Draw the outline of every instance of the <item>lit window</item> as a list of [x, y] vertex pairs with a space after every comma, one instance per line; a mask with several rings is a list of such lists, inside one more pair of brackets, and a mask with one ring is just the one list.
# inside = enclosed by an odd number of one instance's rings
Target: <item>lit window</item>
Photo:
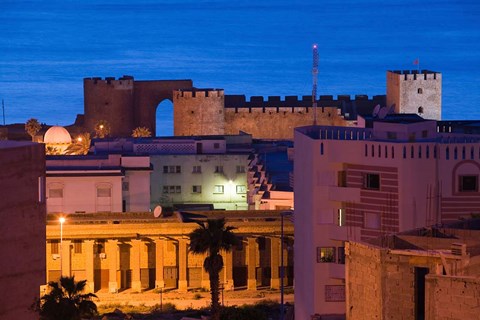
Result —
[[337, 214], [336, 223], [338, 226], [345, 226], [346, 214], [346, 210], [343, 208], [341, 208], [337, 210]]
[[366, 175], [365, 173], [364, 184], [364, 188], [368, 189], [379, 190], [380, 188], [380, 178], [379, 174], [367, 173]]
[[59, 254], [59, 242], [55, 240], [54, 239], [51, 243], [51, 254]]
[[335, 263], [336, 258], [335, 255], [335, 247], [317, 247], [317, 263]]
[[219, 194], [223, 194], [224, 192], [224, 186], [222, 185], [215, 185], [214, 188], [214, 192], [212, 193]]
[[237, 185], [236, 188], [236, 193], [239, 194], [245, 194], [247, 191], [247, 189], [245, 185]]
[[55, 189], [49, 189], [49, 198], [63, 198], [63, 189], [59, 188], [57, 190], [57, 188]]
[[213, 172], [218, 173], [223, 173], [223, 166], [215, 166], [215, 171]]
[[163, 166], [163, 173], [181, 173], [181, 166]]
[[202, 189], [201, 185], [196, 185], [192, 186], [192, 193], [199, 193], [203, 192], [200, 190]]
[[462, 192], [477, 192], [478, 190], [478, 176], [472, 175], [464, 175], [459, 177], [459, 191]]

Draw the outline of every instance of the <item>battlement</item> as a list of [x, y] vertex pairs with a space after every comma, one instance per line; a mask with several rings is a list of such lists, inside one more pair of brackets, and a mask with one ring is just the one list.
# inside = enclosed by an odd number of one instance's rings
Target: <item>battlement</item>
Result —
[[[248, 101], [245, 95], [225, 95], [225, 108], [268, 108], [274, 107], [279, 108], [283, 107], [304, 108], [312, 108], [312, 96], [285, 96], [283, 100], [280, 96], [270, 96], [266, 97], [260, 96], [252, 96]], [[320, 95], [316, 105], [319, 107], [338, 107], [343, 106], [345, 103], [378, 104], [384, 105], [385, 101], [385, 95], [378, 95], [374, 96], [370, 99], [367, 95], [360, 94], [353, 97], [353, 98], [349, 95], [338, 95], [336, 100], [333, 95]]]
[[212, 88], [204, 89], [199, 89], [196, 88], [192, 89], [184, 89], [176, 90], [173, 95], [177, 98], [183, 97], [184, 98], [198, 98], [219, 97], [223, 97], [224, 95], [224, 90], [222, 89], [210, 89]]
[[134, 82], [134, 77], [132, 76], [125, 75], [116, 79], [114, 78], [116, 77], [106, 77], [103, 79], [100, 77], [90, 77], [84, 78], [84, 84], [91, 83], [89, 84], [98, 85], [102, 85], [125, 86], [133, 86]]
[[441, 80], [441, 74], [442, 73], [433, 71], [427, 70], [420, 70], [422, 71], [414, 70], [392, 70], [394, 71], [389, 70], [388, 73], [393, 74], [394, 74], [398, 77], [404, 80]]

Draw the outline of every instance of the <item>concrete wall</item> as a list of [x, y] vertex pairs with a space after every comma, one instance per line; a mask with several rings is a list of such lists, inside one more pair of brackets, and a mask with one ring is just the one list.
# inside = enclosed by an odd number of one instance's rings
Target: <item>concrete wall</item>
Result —
[[0, 261], [0, 318], [4, 320], [25, 319], [35, 319], [39, 317], [28, 310], [35, 298], [40, 296], [40, 287], [46, 283], [45, 270], [45, 219], [46, 215], [45, 198], [45, 149], [43, 144], [0, 141], [0, 188], [2, 196], [0, 203], [0, 253], [2, 257]]
[[426, 320], [451, 320], [478, 319], [479, 315], [480, 295], [480, 279], [477, 277], [466, 277], [426, 275]]

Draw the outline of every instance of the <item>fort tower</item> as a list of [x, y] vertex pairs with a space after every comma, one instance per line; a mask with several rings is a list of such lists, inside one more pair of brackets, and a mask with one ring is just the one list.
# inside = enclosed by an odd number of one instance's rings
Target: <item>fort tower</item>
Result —
[[426, 119], [430, 119], [441, 120], [442, 81], [442, 77], [441, 73], [427, 70], [421, 70], [420, 72], [416, 70], [405, 70], [401, 71], [387, 71], [387, 107], [394, 106], [396, 113], [415, 113]]

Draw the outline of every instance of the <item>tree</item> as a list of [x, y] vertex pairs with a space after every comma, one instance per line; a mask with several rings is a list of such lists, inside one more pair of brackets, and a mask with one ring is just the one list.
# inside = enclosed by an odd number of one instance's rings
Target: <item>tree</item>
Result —
[[223, 260], [220, 254], [220, 250], [230, 251], [234, 245], [238, 245], [239, 241], [232, 231], [235, 227], [225, 226], [225, 219], [207, 219], [206, 224], [203, 222], [197, 222], [200, 226], [189, 234], [190, 241], [189, 250], [195, 254], [207, 254], [203, 266], [205, 270], [209, 275], [211, 295], [211, 304], [212, 320], [220, 320], [219, 290], [219, 274], [223, 267]]
[[136, 138], [143, 137], [151, 137], [152, 134], [148, 128], [144, 127], [136, 127], [132, 132], [132, 137]]
[[94, 128], [95, 132], [95, 137], [98, 138], [103, 138], [107, 137], [110, 133], [111, 129], [111, 127], [108, 121], [104, 120], [99, 120], [101, 121], [98, 121]]
[[77, 136], [72, 144], [71, 143], [65, 151], [65, 154], [70, 155], [84, 155], [88, 154], [90, 147], [91, 142], [91, 138], [90, 133], [84, 133]]
[[32, 118], [28, 120], [25, 125], [25, 131], [32, 137], [32, 141], [34, 141], [34, 138], [36, 134], [40, 131], [42, 127], [38, 120], [34, 118]]
[[48, 283], [48, 293], [36, 300], [33, 306], [32, 305], [33, 310], [39, 314], [41, 320], [79, 320], [85, 317], [91, 317], [97, 314], [97, 306], [91, 299], [98, 297], [92, 293], [83, 293], [86, 285], [86, 279], [78, 282], [74, 281], [74, 276], [71, 277], [61, 276], [59, 282], [52, 281]]

